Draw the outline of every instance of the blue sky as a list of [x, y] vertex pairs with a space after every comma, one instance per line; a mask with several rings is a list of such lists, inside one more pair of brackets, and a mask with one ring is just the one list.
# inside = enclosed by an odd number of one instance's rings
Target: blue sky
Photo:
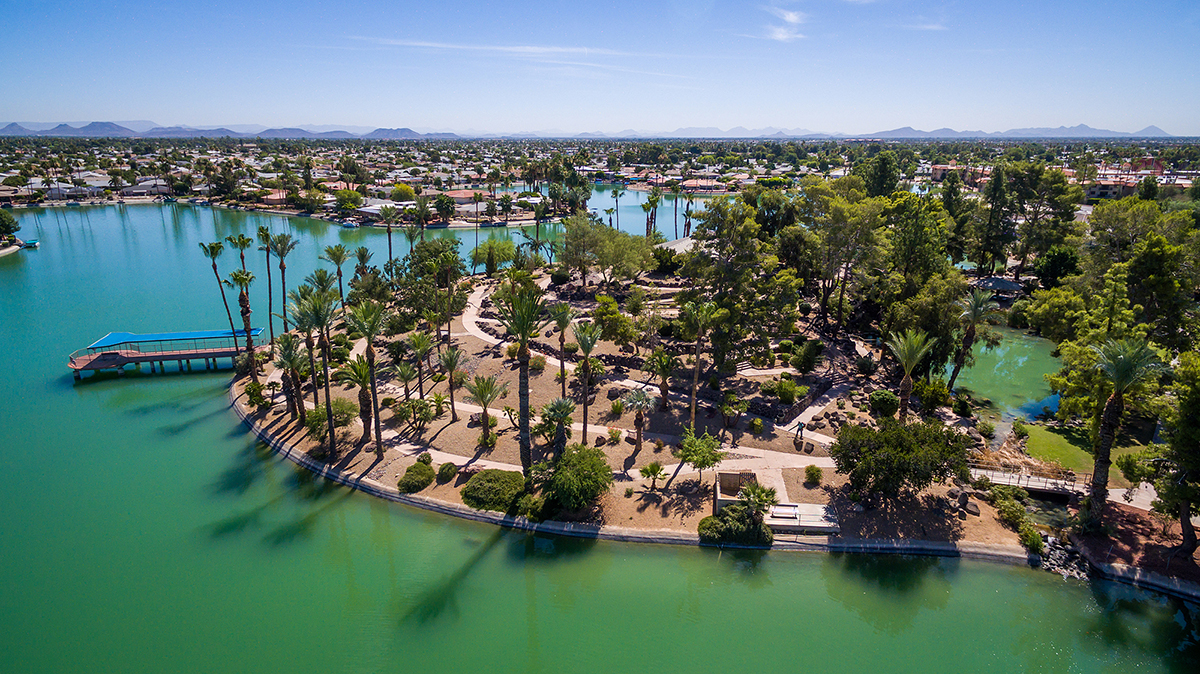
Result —
[[6, 63], [0, 121], [150, 120], [169, 125], [263, 124], [270, 126], [329, 124], [504, 132], [548, 130], [617, 132], [626, 129], [667, 131], [686, 126], [807, 128], [814, 131], [864, 133], [899, 127], [1003, 130], [1014, 127], [1075, 125], [1134, 132], [1152, 123], [1175, 135], [1200, 135], [1200, 3], [1190, 0], [1152, 2], [839, 0], [724, 2], [709, 0], [490, 3], [484, 2], [281, 1], [85, 2], [3, 0], [0, 57]]

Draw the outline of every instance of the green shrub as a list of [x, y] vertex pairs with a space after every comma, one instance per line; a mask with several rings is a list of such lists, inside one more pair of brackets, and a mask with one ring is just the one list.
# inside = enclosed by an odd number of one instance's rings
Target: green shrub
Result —
[[360, 333], [351, 331], [347, 335], [348, 339], [353, 343], [358, 341], [364, 336]]
[[1018, 534], [1021, 542], [1031, 553], [1042, 554], [1044, 547], [1044, 543], [1041, 535], [1031, 522], [1027, 521], [1021, 524]]
[[634, 491], [632, 487], [627, 487], [625, 490], [624, 494], [625, 498], [630, 498], [634, 495]]
[[576, 443], [567, 447], [555, 464], [549, 477], [544, 482], [544, 491], [554, 502], [571, 511], [579, 510], [589, 505], [612, 485], [613, 477], [612, 470], [604, 453], [599, 449]]
[[524, 477], [520, 472], [506, 471], [495, 469], [485, 469], [471, 477], [464, 486], [461, 493], [464, 503], [474, 509], [507, 512], [513, 507], [518, 496], [523, 493], [525, 485]]
[[348, 348], [339, 346], [332, 349], [331, 352], [331, 359], [336, 362], [341, 363], [348, 361], [350, 356], [350, 349]]
[[545, 356], [539, 355], [531, 355], [528, 365], [530, 370], [534, 372], [542, 372], [546, 366], [546, 360]]
[[1015, 531], [1019, 529], [1026, 519], [1026, 512], [1024, 506], [1015, 500], [1006, 498], [997, 500], [993, 504], [997, 511], [998, 516], [1001, 522]]
[[780, 381], [776, 388], [776, 394], [782, 403], [789, 405], [795, 404], [796, 399], [797, 387], [794, 380], [789, 379]]
[[789, 339], [784, 339], [779, 344], [779, 349], [780, 353], [791, 354], [794, 348], [794, 342]]
[[398, 490], [402, 493], [415, 493], [420, 491], [432, 484], [435, 478], [435, 473], [429, 464], [419, 461], [409, 467], [398, 482]]
[[819, 466], [813, 465], [808, 465], [805, 469], [805, 484], [818, 485], [821, 483], [823, 476], [823, 471]]
[[994, 502], [1005, 500], [1012, 500], [1024, 503], [1030, 499], [1029, 493], [1023, 488], [1015, 486], [1003, 485], [990, 485], [989, 481], [988, 494], [989, 498]]
[[748, 423], [748, 430], [755, 435], [763, 433], [764, 424], [762, 419], [758, 417], [752, 417]]
[[273, 404], [272, 400], [266, 398], [263, 394], [265, 387], [262, 383], [250, 382], [245, 387], [245, 391], [248, 403], [256, 407], [269, 407]]
[[497, 434], [491, 433], [486, 436], [481, 434], [477, 442], [477, 447], [490, 450], [495, 448], [497, 443]]
[[971, 406], [966, 397], [962, 396], [959, 396], [954, 399], [953, 406], [954, 413], [959, 416], [965, 418], [970, 418], [973, 414]]
[[1029, 318], [1028, 313], [1032, 302], [1028, 299], [1019, 299], [1012, 304], [1007, 314], [1007, 323], [1009, 327], [1020, 329], [1027, 329], [1029, 326]]
[[712, 390], [717, 391], [721, 391], [720, 378], [716, 375], [711, 375], [708, 381], [708, 387]]
[[452, 380], [453, 386], [457, 389], [463, 388], [468, 378], [468, 372], [461, 370], [455, 370]]
[[562, 268], [558, 268], [551, 272], [550, 277], [553, 285], [563, 285], [569, 282], [570, 278], [570, 274], [568, 270]]
[[978, 422], [976, 427], [978, 432], [985, 438], [992, 439], [995, 434], [995, 428], [993, 424], [982, 420]]
[[927, 414], [931, 414], [936, 408], [951, 405], [950, 394], [945, 382], [939, 378], [931, 381], [920, 379], [914, 381], [914, 393], [921, 402], [922, 411]]
[[774, 379], [773, 379], [760, 383], [760, 391], [765, 395], [774, 397], [777, 396], [779, 381]]
[[746, 508], [740, 504], [733, 504], [723, 508], [718, 515], [706, 517], [698, 524], [698, 532], [701, 542], [707, 544], [732, 544], [754, 546], [770, 546], [773, 541], [773, 534], [767, 525], [755, 522]]
[[869, 356], [860, 356], [855, 358], [855, 367], [857, 374], [865, 376], [869, 376], [875, 373], [879, 365]]
[[391, 408], [396, 402], [396, 398], [392, 397], [385, 397], [380, 399], [380, 403], [381, 407], [387, 408]]
[[609, 444], [616, 445], [620, 443], [622, 437], [622, 433], [620, 429], [614, 428], [609, 428], [607, 433], [608, 435], [608, 440]]
[[563, 350], [565, 354], [575, 354], [579, 351], [579, 347], [578, 343], [574, 342], [565, 342], [563, 346]]
[[513, 359], [517, 358], [518, 353], [520, 349], [520, 345], [515, 342], [508, 344], [505, 350], [506, 358]]
[[540, 521], [545, 519], [546, 501], [544, 497], [532, 494], [525, 494], [517, 501], [516, 510], [516, 515], [525, 517], [532, 521]]
[[617, 418], [621, 417], [624, 411], [624, 403], [623, 399], [617, 399], [612, 401], [610, 409], [611, 415], [612, 417]]
[[446, 462], [440, 466], [437, 472], [437, 480], [442, 483], [447, 483], [454, 479], [458, 473], [458, 469], [457, 465], [451, 462]]
[[812, 311], [812, 307], [811, 303], [805, 301], [800, 303], [798, 309], [800, 314], [804, 316], [808, 316]]
[[890, 391], [882, 389], [871, 392], [869, 399], [869, 405], [873, 413], [884, 418], [892, 417], [899, 409], [900, 402], [898, 396]]
[[1012, 424], [1012, 430], [1018, 439], [1026, 439], [1029, 435], [1029, 431], [1026, 425], [1022, 419], [1016, 417]]
[[[343, 398], [332, 398], [332, 404], [335, 428], [341, 428], [349, 425], [353, 419], [359, 415], [359, 407], [350, 401]], [[320, 441], [325, 439], [327, 430], [327, 414], [323, 403], [320, 408], [306, 411], [305, 424], [310, 436]]]
[[803, 346], [797, 349], [796, 354], [791, 360], [789, 364], [802, 374], [806, 374], [814, 370], [817, 365], [820, 361], [820, 356], [824, 348], [824, 344], [819, 340], [811, 340], [804, 343]]
[[431, 466], [432, 464], [432, 455], [428, 452], [423, 452], [418, 456], [417, 461], [426, 465]]

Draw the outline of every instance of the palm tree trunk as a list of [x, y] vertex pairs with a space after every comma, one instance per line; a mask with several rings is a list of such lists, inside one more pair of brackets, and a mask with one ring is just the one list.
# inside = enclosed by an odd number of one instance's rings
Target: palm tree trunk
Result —
[[690, 426], [695, 430], [695, 420], [697, 403], [698, 383], [700, 368], [700, 354], [701, 340], [698, 336], [695, 347], [695, 357], [693, 383], [691, 392], [690, 415]]
[[314, 398], [314, 409], [319, 409], [319, 387], [317, 381], [317, 373], [315, 355], [315, 345], [311, 335], [306, 335], [306, 344], [308, 351], [310, 363], [310, 377], [312, 381], [312, 385]]
[[337, 270], [338, 285], [340, 302], [343, 314], [346, 312], [343, 284], [343, 275], [340, 265]]
[[485, 404], [482, 411], [482, 435], [485, 442], [490, 438], [490, 419], [487, 407]]
[[373, 400], [371, 396], [371, 392], [366, 389], [360, 387], [358, 396], [360, 411], [360, 419], [362, 422], [364, 430], [359, 442], [360, 445], [364, 445], [370, 441], [372, 428]]
[[273, 316], [270, 314], [273, 307], [273, 288], [272, 275], [270, 269], [270, 250], [269, 246], [264, 246], [266, 249], [266, 271], [268, 282], [268, 316], [270, 343], [273, 347], [275, 341], [275, 337], [273, 327]]
[[329, 342], [326, 335], [322, 334], [320, 345], [322, 353], [322, 360], [326, 401], [328, 443], [327, 462], [332, 463], [336, 457], [336, 450], [334, 420], [331, 398], [329, 365], [330, 349]]
[[222, 298], [223, 304], [227, 313], [227, 316], [231, 330], [231, 335], [236, 332], [224, 289], [224, 285], [221, 279], [214, 258], [212, 266], [213, 271], [218, 283]]
[[243, 321], [245, 335], [246, 353], [250, 360], [249, 365], [251, 378], [254, 383], [259, 383], [258, 372], [258, 365], [253, 345], [253, 339], [251, 333], [251, 326], [250, 317], [251, 313], [248, 294], [246, 290], [242, 290], [239, 296], [239, 303], [241, 307], [241, 314]]
[[295, 393], [289, 371], [284, 370], [281, 377], [282, 389], [285, 397], [285, 401], [288, 413], [291, 418], [296, 418], [296, 408]]
[[388, 261], [391, 262], [393, 258], [392, 237], [392, 223], [388, 221], [387, 226], [388, 252]]
[[458, 421], [458, 417], [455, 404], [454, 390], [455, 386], [453, 381], [454, 377], [454, 370], [449, 373], [448, 385], [450, 405], [452, 413], [452, 423]]
[[383, 454], [383, 448], [381, 434], [381, 427], [379, 403], [378, 400], [375, 355], [373, 347], [368, 339], [366, 351], [366, 358], [370, 372], [371, 394], [371, 403], [374, 414], [375, 423], [374, 430], [375, 428], [376, 451], [381, 458]]
[[298, 425], [301, 430], [305, 428], [306, 414], [306, 409], [303, 396], [301, 380], [297, 371], [293, 370], [285, 376], [290, 375], [295, 405], [298, 416]]
[[1111, 451], [1123, 412], [1124, 404], [1123, 396], [1115, 393], [1107, 399], [1102, 415], [1094, 456], [1094, 464], [1091, 488], [1091, 502], [1089, 510], [1090, 521], [1097, 524], [1102, 520], [1107, 501], [1108, 491], [1107, 487], [1111, 462]]
[[966, 356], [970, 353], [975, 337], [975, 330], [974, 326], [968, 326], [964, 333], [962, 344], [955, 358], [955, 365], [947, 386], [947, 390], [952, 392], [958, 375], [965, 363]]
[[[289, 332], [289, 327], [287, 309], [286, 273], [286, 264], [281, 256], [279, 266], [281, 277], [281, 286], [282, 312], [284, 332]], [[310, 349], [312, 348], [310, 344]]]
[[588, 444], [588, 421], [589, 417], [588, 413], [589, 405], [590, 383], [590, 358], [585, 357], [583, 363], [584, 371], [583, 394], [583, 431], [581, 441], [585, 446]]
[[520, 456], [523, 472], [529, 478], [532, 462], [532, 451], [530, 439], [529, 410], [529, 365], [530, 355], [527, 344], [520, 349], [518, 354], [519, 370], [518, 392], [519, 400], [519, 429], [518, 436]]
[[417, 365], [417, 380], [420, 397], [422, 399], [424, 398], [423, 381], [423, 369], [422, 365], [423, 357], [418, 356], [416, 361]]
[[901, 424], [905, 422], [908, 411], [909, 403], [913, 388], [913, 382], [911, 376], [905, 375], [900, 384], [899, 389], [900, 406], [899, 411]]
[[565, 369], [565, 329], [560, 330], [559, 340], [560, 342], [560, 350], [559, 354], [560, 360], [560, 373], [562, 396], [561, 394], [562, 399], [567, 397], [567, 387]]
[[641, 453], [643, 442], [644, 413], [639, 410], [635, 417], [636, 440], [635, 449], [635, 453]]

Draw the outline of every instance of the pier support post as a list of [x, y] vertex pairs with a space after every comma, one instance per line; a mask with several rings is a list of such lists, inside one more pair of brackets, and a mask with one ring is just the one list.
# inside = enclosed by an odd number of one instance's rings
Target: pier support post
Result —
[[179, 367], [179, 371], [182, 372], [184, 371], [184, 361], [179, 359], [178, 363]]
[[192, 363], [191, 359], [186, 360], [187, 365], [187, 369], [190, 373], [192, 370]]
[[124, 366], [120, 366], [118, 367], [117, 368], [118, 376], [123, 377], [125, 374], [125, 370]]
[[152, 374], [156, 373], [155, 364], [152, 360], [149, 364], [150, 368], [150, 373]]
[[75, 381], [80, 381], [82, 380], [82, 376], [80, 371], [75, 369], [73, 377]]

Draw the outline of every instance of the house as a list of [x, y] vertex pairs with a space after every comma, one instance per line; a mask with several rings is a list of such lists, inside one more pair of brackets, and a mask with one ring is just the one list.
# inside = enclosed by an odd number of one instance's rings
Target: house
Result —
[[271, 189], [269, 193], [262, 198], [263, 203], [270, 206], [276, 206], [285, 205], [287, 202], [288, 191], [280, 189]]
[[121, 188], [120, 193], [123, 196], [139, 196], [170, 195], [173, 191], [170, 185], [160, 178], [151, 178], [135, 184]]

